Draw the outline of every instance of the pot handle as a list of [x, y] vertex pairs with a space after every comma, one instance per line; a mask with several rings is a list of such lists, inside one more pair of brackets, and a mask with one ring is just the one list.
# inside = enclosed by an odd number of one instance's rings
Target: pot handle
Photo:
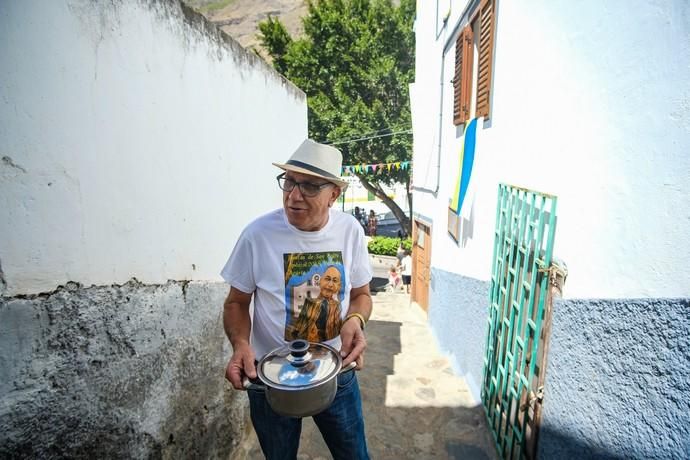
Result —
[[265, 390], [266, 388], [257, 377], [257, 379], [250, 380], [248, 377], [244, 376], [242, 382], [243, 386], [245, 390]]
[[355, 369], [356, 365], [357, 365], [355, 361], [354, 361], [342, 368], [341, 369], [339, 373], [340, 374], [342, 374], [351, 370]]

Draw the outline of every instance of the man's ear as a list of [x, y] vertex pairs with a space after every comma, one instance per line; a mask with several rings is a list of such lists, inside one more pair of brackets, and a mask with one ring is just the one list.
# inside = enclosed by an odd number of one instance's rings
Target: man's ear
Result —
[[329, 203], [329, 207], [333, 205], [335, 202], [340, 196], [342, 192], [340, 187], [339, 186], [335, 186], [333, 187], [332, 188], [332, 192]]

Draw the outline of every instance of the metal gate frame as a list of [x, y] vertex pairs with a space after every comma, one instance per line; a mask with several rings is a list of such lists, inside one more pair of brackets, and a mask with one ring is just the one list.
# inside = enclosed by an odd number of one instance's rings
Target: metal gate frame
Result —
[[556, 208], [557, 200], [555, 196], [499, 183], [496, 216], [487, 336], [481, 396], [487, 418], [499, 455], [505, 459], [535, 458], [537, 438], [544, 379], [546, 342], [550, 328], [550, 314], [551, 294], [549, 288], [549, 274], [552, 267], [552, 255], [556, 224]]

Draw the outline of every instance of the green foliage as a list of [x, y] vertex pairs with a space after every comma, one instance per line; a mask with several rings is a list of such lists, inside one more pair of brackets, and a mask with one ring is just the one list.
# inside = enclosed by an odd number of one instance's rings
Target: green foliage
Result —
[[[399, 6], [394, 6], [391, 0], [313, 0], [308, 3], [309, 15], [303, 20], [305, 36], [294, 41], [278, 19], [271, 18], [260, 24], [260, 40], [274, 61], [274, 67], [308, 94], [309, 136], [321, 142], [335, 142], [411, 129], [411, 120], [408, 89], [414, 75], [414, 38], [412, 29], [415, 5], [414, 0], [400, 0]], [[336, 145], [344, 154], [344, 164], [381, 163], [411, 160], [411, 135], [396, 135], [369, 140]], [[393, 170], [361, 179], [390, 185], [395, 182], [409, 183], [410, 170]]]
[[[261, 43], [273, 59], [273, 65], [282, 75], [287, 71], [287, 65], [285, 61], [285, 55], [292, 40], [286, 28], [280, 21], [269, 16], [266, 21], [259, 23], [260, 35]], [[266, 38], [270, 36], [270, 40]]]
[[[368, 252], [371, 254], [381, 255], [396, 256], [398, 248], [401, 240], [398, 238], [382, 236], [377, 236], [372, 238], [371, 238], [368, 244]], [[412, 245], [411, 238], [403, 239], [402, 241], [404, 249], [411, 250]]]

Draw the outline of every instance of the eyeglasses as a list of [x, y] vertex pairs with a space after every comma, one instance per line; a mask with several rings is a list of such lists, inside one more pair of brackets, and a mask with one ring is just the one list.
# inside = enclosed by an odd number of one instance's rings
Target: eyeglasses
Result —
[[298, 182], [286, 177], [284, 172], [276, 178], [281, 189], [286, 192], [290, 192], [297, 186], [304, 197], [315, 197], [326, 187], [336, 185], [330, 182], [327, 182], [319, 184], [315, 184], [310, 182]]

